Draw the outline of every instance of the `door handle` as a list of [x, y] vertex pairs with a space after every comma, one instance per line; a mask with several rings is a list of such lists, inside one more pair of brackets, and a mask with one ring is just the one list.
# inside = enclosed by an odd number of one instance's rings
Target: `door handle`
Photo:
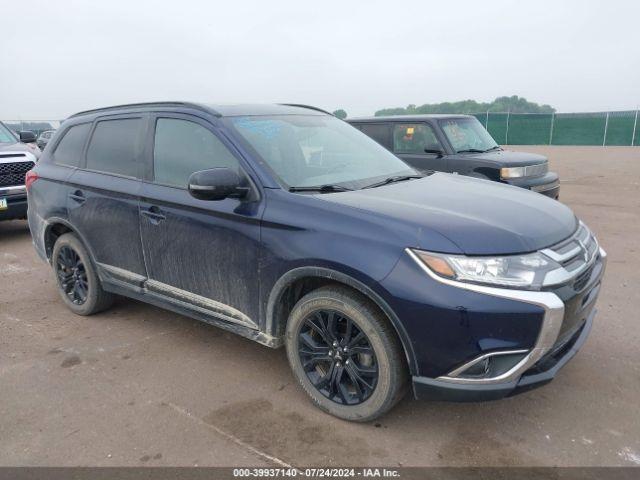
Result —
[[141, 210], [141, 214], [147, 217], [153, 224], [157, 224], [166, 219], [166, 217], [161, 211], [159, 207], [155, 206], [152, 206], [147, 209]]
[[85, 202], [86, 200], [81, 190], [77, 190], [70, 194], [69, 193], [69, 198], [76, 202], [77, 203], [81, 204]]

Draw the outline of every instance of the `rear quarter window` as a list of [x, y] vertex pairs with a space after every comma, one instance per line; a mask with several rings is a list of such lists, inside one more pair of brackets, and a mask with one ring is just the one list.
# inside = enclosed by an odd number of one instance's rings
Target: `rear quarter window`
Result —
[[91, 125], [90, 123], [86, 123], [70, 127], [64, 134], [63, 138], [58, 143], [52, 157], [55, 164], [75, 167], [79, 167], [81, 163], [83, 151]]
[[141, 153], [143, 140], [142, 136], [144, 123], [142, 118], [129, 118], [125, 119], [102, 120], [97, 122], [88, 147], [86, 169], [130, 177], [139, 177], [138, 159]]

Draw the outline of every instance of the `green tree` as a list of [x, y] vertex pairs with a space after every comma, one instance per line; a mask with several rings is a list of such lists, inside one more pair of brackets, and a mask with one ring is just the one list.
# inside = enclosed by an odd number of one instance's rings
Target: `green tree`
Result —
[[542, 105], [532, 102], [527, 101], [525, 98], [514, 95], [512, 96], [504, 96], [496, 98], [493, 102], [478, 102], [474, 100], [466, 100], [455, 102], [446, 102], [434, 104], [425, 104], [418, 106], [411, 104], [405, 108], [399, 107], [382, 109], [375, 112], [375, 116], [392, 115], [427, 114], [436, 113], [459, 114], [471, 114], [488, 112], [535, 113], [553, 113], [557, 110], [546, 104]]
[[333, 115], [340, 119], [344, 119], [343, 120], [347, 118], [347, 112], [343, 109], [338, 109], [333, 112]]

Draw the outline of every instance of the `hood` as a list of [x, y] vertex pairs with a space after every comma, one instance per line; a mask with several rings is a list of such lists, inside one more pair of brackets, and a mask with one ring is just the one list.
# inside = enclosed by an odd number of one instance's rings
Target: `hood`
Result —
[[434, 232], [445, 237], [459, 247], [460, 251], [442, 253], [463, 253], [469, 255], [511, 254], [529, 252], [542, 249], [569, 237], [577, 228], [578, 222], [572, 211], [564, 205], [543, 195], [517, 187], [484, 180], [442, 173], [436, 173], [423, 179], [407, 181], [375, 188], [317, 196], [323, 200], [392, 218], [409, 224], [417, 229], [418, 245], [406, 245], [427, 250], [436, 249], [426, 241]]
[[34, 145], [34, 147], [29, 147], [31, 146], [18, 142], [10, 144], [4, 143], [0, 143], [0, 152], [26, 152], [31, 154], [38, 158], [41, 152], [39, 148]]
[[476, 158], [488, 162], [492, 162], [504, 166], [524, 166], [547, 163], [547, 157], [532, 153], [503, 150], [501, 151], [494, 151], [482, 153], [464, 154], [465, 158]]
[[23, 145], [17, 141], [13, 143], [0, 143], [0, 151], [14, 151], [22, 149], [25, 149], [24, 145]]

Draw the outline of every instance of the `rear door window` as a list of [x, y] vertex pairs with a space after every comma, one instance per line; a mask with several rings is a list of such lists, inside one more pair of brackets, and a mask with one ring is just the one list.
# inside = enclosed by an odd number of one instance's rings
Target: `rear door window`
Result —
[[405, 124], [397, 124], [394, 126], [393, 139], [393, 149], [394, 153], [407, 154], [426, 154], [425, 150], [443, 150], [433, 130], [429, 125], [422, 123], [407, 123]]
[[80, 166], [82, 158], [82, 154], [91, 125], [91, 122], [73, 126], [68, 129], [61, 140], [57, 145], [53, 154], [53, 161], [55, 164], [76, 167]]
[[86, 169], [135, 178], [139, 176], [139, 160], [142, 151], [144, 122], [142, 118], [128, 118], [124, 119], [101, 120], [97, 122], [87, 151], [87, 160]]
[[154, 181], [162, 184], [184, 188], [188, 187], [188, 178], [195, 172], [211, 168], [226, 167], [239, 172], [239, 162], [221, 141], [210, 131], [200, 124], [191, 121], [173, 118], [157, 118], [154, 143]]
[[376, 141], [387, 149], [391, 149], [391, 125], [379, 123], [373, 124], [360, 124], [358, 127], [361, 131]]

